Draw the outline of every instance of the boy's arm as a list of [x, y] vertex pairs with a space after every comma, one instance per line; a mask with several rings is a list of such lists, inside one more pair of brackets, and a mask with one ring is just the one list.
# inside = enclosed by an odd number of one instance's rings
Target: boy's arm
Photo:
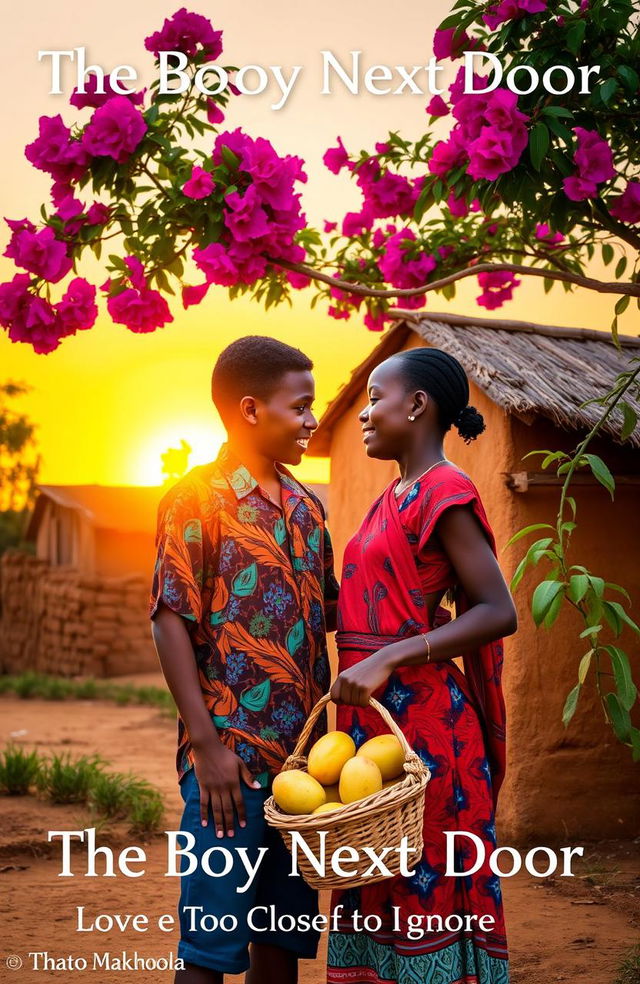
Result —
[[223, 745], [203, 699], [194, 652], [184, 618], [161, 602], [152, 622], [152, 635], [164, 675], [187, 731], [193, 748], [196, 774], [200, 791], [201, 823], [206, 827], [210, 802], [218, 838], [226, 831], [229, 837], [234, 834], [234, 806], [241, 828], [246, 825], [244, 805], [240, 784], [241, 779], [254, 788], [260, 786], [253, 779], [246, 765], [234, 752]]

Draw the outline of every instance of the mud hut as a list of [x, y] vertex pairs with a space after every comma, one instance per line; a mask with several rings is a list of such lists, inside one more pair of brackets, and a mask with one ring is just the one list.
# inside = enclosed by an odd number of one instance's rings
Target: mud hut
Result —
[[[326, 410], [308, 453], [331, 458], [329, 506], [338, 567], [346, 541], [358, 526], [368, 504], [397, 473], [395, 463], [366, 460], [357, 413], [367, 403], [366, 384], [370, 371], [388, 356], [411, 347], [432, 346], [446, 350], [461, 361], [470, 378], [471, 402], [484, 416], [488, 431], [468, 447], [454, 432], [447, 436], [444, 453], [472, 477], [479, 489], [496, 534], [502, 570], [509, 581], [528, 541], [505, 547], [512, 534], [530, 524], [555, 520], [560, 482], [550, 472], [540, 470], [540, 457], [524, 458], [537, 449], [571, 450], [597, 420], [600, 407], [583, 402], [606, 391], [616, 376], [640, 355], [640, 339], [623, 337], [619, 351], [607, 335], [594, 331], [440, 314], [406, 313], [386, 332], [377, 348], [359, 365]], [[577, 681], [578, 662], [588, 647], [578, 635], [584, 626], [576, 612], [564, 611], [551, 631], [536, 628], [528, 608], [533, 588], [544, 576], [538, 568], [526, 577], [516, 595], [520, 629], [506, 644], [504, 683], [509, 718], [508, 771], [498, 817], [503, 839], [549, 843], [567, 838], [621, 836], [637, 834], [640, 799], [637, 766], [605, 725], [594, 687], [588, 685], [575, 717], [566, 731], [561, 719], [565, 697]], [[608, 580], [624, 585], [635, 602], [635, 618], [640, 600], [639, 535], [640, 427], [622, 444], [620, 440], [621, 417], [614, 414], [590, 449], [605, 460], [616, 480], [615, 502], [589, 474], [578, 475], [575, 485], [578, 525], [571, 548], [571, 559]], [[624, 634], [622, 646], [637, 655], [638, 638]]]

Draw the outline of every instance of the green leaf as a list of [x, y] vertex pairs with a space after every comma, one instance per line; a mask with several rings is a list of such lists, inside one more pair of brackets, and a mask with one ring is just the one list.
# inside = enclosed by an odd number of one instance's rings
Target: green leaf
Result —
[[625, 295], [616, 302], [615, 309], [615, 314], [618, 315], [622, 314], [626, 310], [629, 305], [630, 301], [630, 295]]
[[587, 25], [586, 20], [581, 20], [576, 23], [572, 24], [567, 31], [566, 36], [566, 46], [568, 51], [576, 56], [584, 40]]
[[608, 693], [605, 699], [614, 732], [621, 741], [625, 742], [629, 739], [631, 726], [631, 722], [629, 714], [621, 705], [617, 695], [613, 693]]
[[566, 699], [562, 714], [562, 720], [565, 727], [567, 727], [575, 713], [580, 692], [580, 684], [576, 684], [576, 686], [571, 690]]
[[559, 592], [553, 600], [542, 623], [545, 629], [549, 629], [556, 621], [561, 609], [563, 601], [563, 593]]
[[305, 624], [303, 619], [300, 619], [292, 628], [287, 635], [286, 640], [286, 646], [289, 653], [293, 656], [297, 651], [305, 638]]
[[246, 597], [250, 595], [255, 591], [258, 581], [257, 564], [254, 562], [246, 568], [238, 573], [233, 580], [231, 587], [232, 593], [239, 597]]
[[602, 599], [603, 595], [604, 595], [605, 583], [602, 578], [595, 575], [589, 574], [589, 580], [594, 593], [598, 599]]
[[625, 86], [631, 93], [636, 93], [640, 86], [640, 77], [634, 69], [626, 65], [622, 65], [617, 68], [617, 74], [622, 79]]
[[567, 595], [570, 600], [576, 604], [578, 604], [584, 597], [589, 587], [589, 578], [584, 575], [572, 575], [569, 581], [569, 585], [567, 591]]
[[562, 592], [565, 584], [561, 581], [546, 580], [537, 585], [532, 598], [531, 609], [535, 624], [538, 626], [543, 622], [558, 594]]
[[589, 465], [594, 476], [609, 492], [613, 501], [615, 486], [615, 481], [608, 467], [600, 457], [592, 454], [585, 454], [583, 457]]
[[624, 608], [620, 603], [611, 600], [608, 604], [615, 610], [623, 622], [637, 634], [640, 635], [640, 628], [637, 624], [628, 614]]
[[516, 532], [509, 540], [505, 546], [510, 546], [525, 536], [534, 531], [541, 529], [553, 529], [553, 525], [546, 523], [537, 523], [528, 526]]
[[616, 637], [619, 636], [623, 628], [623, 623], [618, 613], [611, 603], [606, 600], [603, 604], [603, 609], [606, 620]]
[[598, 87], [597, 91], [603, 103], [607, 106], [611, 101], [618, 88], [618, 84], [615, 78], [609, 78]]
[[560, 106], [547, 106], [542, 111], [542, 115], [573, 119], [573, 113], [564, 107]]
[[611, 645], [608, 645], [602, 648], [609, 654], [616, 684], [618, 698], [623, 709], [629, 711], [635, 702], [637, 695], [637, 689], [633, 681], [628, 656], [622, 649]]
[[637, 412], [627, 403], [623, 401], [620, 404], [623, 415], [623, 424], [621, 430], [621, 436], [622, 440], [627, 440], [634, 431], [637, 424], [638, 418]]
[[239, 698], [239, 702], [241, 706], [250, 711], [257, 712], [263, 710], [269, 700], [271, 689], [271, 681], [267, 677], [263, 682], [243, 692]]
[[587, 628], [580, 633], [579, 638], [587, 638], [591, 635], [597, 635], [602, 629], [602, 625], [592, 625]]
[[626, 256], [622, 256], [618, 262], [615, 269], [615, 278], [620, 279], [623, 275], [626, 269], [628, 261]]
[[578, 671], [578, 677], [580, 685], [584, 684], [590, 667], [591, 659], [595, 652], [595, 650], [591, 648], [581, 659]]
[[230, 170], [235, 171], [240, 163], [240, 159], [227, 145], [221, 144], [221, 155], [224, 162]]
[[614, 250], [610, 243], [604, 243], [602, 246], [602, 258], [605, 265], [609, 265], [612, 261], [614, 257]]
[[529, 149], [532, 163], [536, 170], [540, 170], [549, 148], [550, 140], [549, 131], [547, 127], [544, 123], [537, 123], [531, 131], [529, 141]]

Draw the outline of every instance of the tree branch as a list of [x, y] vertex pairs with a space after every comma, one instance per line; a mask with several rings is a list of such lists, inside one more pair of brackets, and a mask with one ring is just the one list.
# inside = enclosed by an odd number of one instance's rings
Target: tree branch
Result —
[[509, 272], [526, 276], [532, 276], [569, 283], [601, 293], [610, 293], [640, 297], [640, 284], [632, 283], [605, 282], [564, 271], [543, 269], [515, 264], [480, 264], [458, 271], [447, 276], [418, 287], [400, 289], [374, 288], [359, 283], [346, 281], [329, 275], [303, 264], [293, 264], [281, 259], [268, 259], [275, 265], [305, 275], [315, 280], [340, 289], [346, 292], [365, 297], [398, 298], [414, 296], [440, 289], [459, 280], [485, 272]]

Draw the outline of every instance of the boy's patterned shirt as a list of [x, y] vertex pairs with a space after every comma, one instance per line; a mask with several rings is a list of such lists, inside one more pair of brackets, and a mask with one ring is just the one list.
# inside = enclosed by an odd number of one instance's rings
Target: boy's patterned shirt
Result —
[[[276, 506], [225, 444], [215, 462], [194, 468], [163, 497], [158, 509], [157, 550], [150, 609], [152, 619], [161, 601], [186, 620], [198, 667], [202, 693], [222, 741], [237, 752], [261, 784], [266, 785], [292, 751], [298, 735], [319, 697], [328, 690], [330, 676], [325, 631], [334, 627], [338, 587], [334, 576], [332, 550], [321, 502], [281, 468], [282, 510]], [[177, 767], [180, 778], [193, 764], [193, 752], [183, 721], [179, 716]]]

